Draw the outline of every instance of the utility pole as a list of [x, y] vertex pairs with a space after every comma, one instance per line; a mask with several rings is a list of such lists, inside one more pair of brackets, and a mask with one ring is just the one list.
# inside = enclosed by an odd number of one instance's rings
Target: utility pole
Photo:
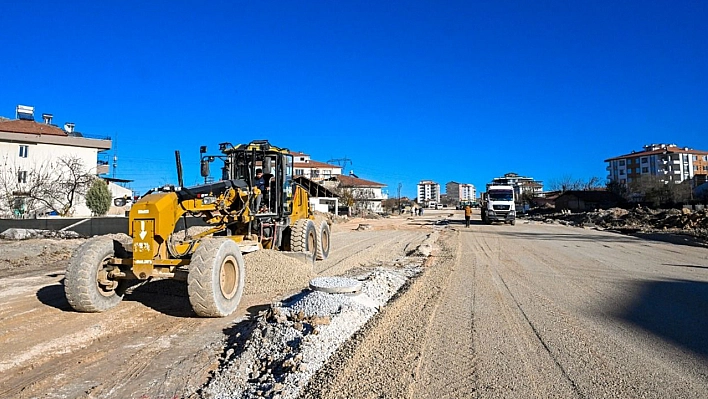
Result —
[[353, 161], [345, 156], [344, 158], [331, 159], [327, 161], [327, 163], [331, 163], [336, 162], [338, 166], [342, 166], [342, 174], [347, 174], [343, 172], [345, 172], [346, 165], [348, 162], [351, 166]]
[[401, 213], [401, 197], [400, 192], [401, 194], [402, 183], [399, 182], [398, 185], [398, 210], [399, 216]]

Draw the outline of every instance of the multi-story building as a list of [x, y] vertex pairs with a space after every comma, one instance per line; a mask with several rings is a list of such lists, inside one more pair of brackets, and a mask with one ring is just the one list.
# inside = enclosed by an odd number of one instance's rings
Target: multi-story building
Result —
[[341, 175], [342, 171], [342, 167], [312, 160], [309, 155], [301, 152], [292, 152], [294, 163], [294, 176], [303, 176], [313, 181], [320, 182], [328, 179], [333, 176]]
[[[67, 167], [77, 174], [79, 167], [84, 174], [97, 176], [108, 172], [108, 161], [99, 161], [99, 154], [112, 148], [110, 138], [90, 138], [76, 131], [74, 123], [66, 123], [63, 129], [52, 123], [52, 114], [42, 114], [43, 123], [34, 121], [34, 107], [18, 106], [16, 112], [16, 119], [0, 118], [0, 181], [2, 185], [0, 194], [3, 200], [0, 204], [0, 212], [22, 211], [23, 215], [36, 214], [42, 209], [26, 209], [27, 190], [39, 190], [40, 179], [57, 182], [67, 174]], [[79, 196], [68, 211], [75, 216], [90, 216], [91, 212], [85, 205], [83, 197]], [[12, 204], [16, 209], [2, 209], [5, 204]], [[34, 202], [51, 201], [51, 197]]]
[[417, 186], [417, 203], [427, 207], [438, 205], [436, 204], [440, 202], [440, 185], [434, 181], [428, 180], [421, 180]]
[[522, 199], [524, 192], [533, 197], [539, 196], [543, 191], [543, 185], [542, 181], [537, 181], [530, 177], [524, 177], [512, 172], [510, 172], [501, 177], [493, 178], [492, 183], [494, 185], [508, 185], [513, 186], [516, 193], [517, 198]]
[[445, 184], [445, 186], [447, 195], [449, 200], [457, 202], [460, 201], [475, 201], [476, 197], [476, 189], [474, 185], [465, 183], [459, 183], [452, 181]]
[[632, 151], [631, 153], [604, 160], [608, 163], [607, 169], [608, 173], [607, 179], [612, 182], [627, 184], [643, 176], [656, 176], [665, 183], [672, 182], [677, 184], [687, 180], [698, 181], [705, 181], [708, 170], [708, 151], [693, 150], [687, 147], [679, 147], [674, 144], [652, 144], [644, 146], [642, 151]]
[[387, 186], [381, 183], [359, 178], [350, 172], [350, 176], [338, 174], [322, 182], [325, 187], [340, 190], [340, 200], [342, 196], [348, 197], [352, 201], [351, 205], [353, 206], [355, 213], [359, 214], [365, 211], [377, 213], [383, 213], [383, 201], [388, 198], [387, 194], [382, 189]]

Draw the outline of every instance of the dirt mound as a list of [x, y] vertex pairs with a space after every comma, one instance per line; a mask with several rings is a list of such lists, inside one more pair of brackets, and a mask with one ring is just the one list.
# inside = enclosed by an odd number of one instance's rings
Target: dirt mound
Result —
[[279, 252], [271, 250], [260, 250], [244, 255], [246, 274], [246, 282], [244, 294], [283, 294], [289, 292], [307, 288], [311, 278], [314, 277], [313, 272], [312, 264], [308, 264]]
[[632, 209], [613, 208], [606, 210], [599, 210], [590, 212], [572, 213], [559, 213], [531, 216], [531, 220], [539, 220], [551, 223], [556, 222], [567, 225], [584, 227], [593, 226], [608, 229], [614, 229], [626, 231], [631, 230], [641, 232], [664, 232], [684, 234], [708, 241], [708, 211], [704, 209], [696, 211], [689, 209], [652, 209], [644, 207], [637, 207]]

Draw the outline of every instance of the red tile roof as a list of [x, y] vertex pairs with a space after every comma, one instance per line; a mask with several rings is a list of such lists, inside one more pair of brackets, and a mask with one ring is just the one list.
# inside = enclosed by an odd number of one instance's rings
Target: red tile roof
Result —
[[60, 128], [55, 126], [28, 120], [0, 120], [0, 131], [4, 132], [15, 133], [63, 136], [69, 136], [66, 132]]
[[314, 168], [328, 168], [326, 169], [335, 168], [340, 168], [341, 170], [341, 166], [328, 164], [326, 163], [311, 160], [307, 162], [294, 162], [294, 167], [297, 168], [307, 169]]
[[341, 185], [344, 187], [386, 187], [386, 185], [368, 180], [357, 178], [351, 176], [343, 175], [337, 175], [332, 177], [332, 179], [336, 179], [340, 181]]

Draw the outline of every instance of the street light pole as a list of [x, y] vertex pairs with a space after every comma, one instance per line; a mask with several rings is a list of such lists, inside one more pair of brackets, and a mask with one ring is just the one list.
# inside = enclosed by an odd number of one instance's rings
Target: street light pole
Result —
[[402, 183], [398, 183], [398, 206], [399, 216], [401, 213], [401, 207], [400, 194], [402, 186]]

